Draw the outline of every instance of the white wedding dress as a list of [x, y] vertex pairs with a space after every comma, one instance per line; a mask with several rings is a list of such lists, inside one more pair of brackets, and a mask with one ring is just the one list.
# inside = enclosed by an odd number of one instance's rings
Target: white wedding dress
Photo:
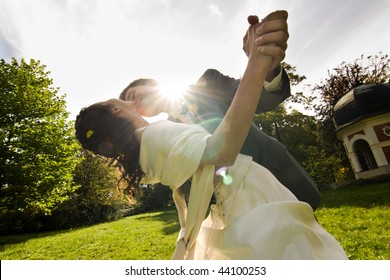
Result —
[[[227, 184], [222, 183], [215, 174], [215, 166], [199, 166], [209, 133], [200, 126], [173, 123], [165, 120], [150, 124], [145, 130], [142, 137], [140, 159], [141, 168], [145, 172], [144, 183], [151, 184], [159, 182], [172, 188], [182, 229], [180, 233], [174, 259], [277, 259], [347, 259], [347, 255], [337, 241], [316, 222], [312, 209], [307, 203], [301, 202], [270, 173], [267, 169], [252, 161], [251, 157], [239, 154], [233, 166], [227, 168], [227, 175], [233, 180]], [[180, 187], [187, 179], [191, 179], [191, 191], [187, 210], [183, 194], [180, 191]], [[212, 193], [216, 196], [216, 204], [212, 206], [206, 220], [205, 218]]]

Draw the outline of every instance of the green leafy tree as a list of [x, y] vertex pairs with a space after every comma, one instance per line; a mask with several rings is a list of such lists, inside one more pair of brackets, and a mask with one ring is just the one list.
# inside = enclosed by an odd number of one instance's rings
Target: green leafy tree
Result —
[[80, 186], [76, 191], [71, 194], [69, 200], [65, 201], [57, 210], [53, 212], [53, 216], [56, 216], [57, 226], [61, 228], [91, 224], [113, 220], [120, 218], [129, 213], [132, 208], [127, 203], [123, 194], [121, 185], [117, 168], [111, 166], [107, 159], [92, 154], [85, 150], [81, 150], [82, 161], [76, 167], [73, 174], [74, 181]]
[[[299, 91], [295, 92], [288, 98], [286, 103], [290, 104], [290, 105], [294, 103], [298, 104], [307, 110], [312, 109], [312, 105], [314, 98], [314, 97], [310, 95], [306, 96], [303, 92]], [[280, 63], [285, 70], [289, 78], [291, 87], [297, 86], [301, 83], [306, 79], [306, 76], [302, 75], [302, 76], [297, 73], [296, 68], [296, 67], [289, 64], [285, 62]], [[292, 105], [288, 107], [292, 108]]]
[[283, 105], [280, 105], [277, 110], [260, 115], [256, 115], [255, 120], [265, 133], [277, 139], [284, 144], [299, 162], [304, 162], [308, 156], [307, 147], [312, 146], [316, 146], [318, 141], [317, 132], [317, 122], [315, 117], [306, 115], [295, 110], [288, 113]]
[[348, 174], [348, 169], [343, 166], [337, 156], [326, 154], [320, 132], [321, 122], [314, 116], [310, 116], [294, 110], [289, 113], [286, 110], [284, 105], [280, 105], [279, 108], [273, 111], [257, 115], [254, 120], [265, 133], [279, 140], [312, 177], [320, 188], [343, 180]]
[[136, 206], [135, 212], [146, 212], [162, 208], [173, 204], [172, 196], [172, 192], [169, 187], [158, 183], [153, 185], [141, 185], [136, 192], [136, 201], [135, 208]]
[[72, 199], [78, 197], [80, 198], [79, 205], [86, 204], [96, 205], [99, 204], [105, 205], [106, 204], [112, 204], [116, 197], [119, 197], [122, 192], [119, 189], [119, 182], [116, 168], [110, 165], [108, 161], [100, 156], [96, 156], [85, 150], [82, 150], [83, 159], [76, 167], [74, 171], [74, 180], [80, 187], [72, 195]]
[[60, 203], [66, 200], [77, 187], [72, 178], [72, 172], [77, 163], [78, 146], [74, 141], [72, 124], [67, 121], [68, 114], [63, 96], [58, 95], [59, 89], [52, 86], [52, 81], [49, 77], [50, 72], [45, 71], [45, 65], [41, 65], [40, 61], [32, 60], [27, 64], [23, 58], [19, 62], [14, 58], [8, 63], [1, 58], [0, 63], [0, 139], [1, 143], [0, 148], [0, 190], [1, 212], [24, 212], [32, 215], [40, 213], [48, 214]]

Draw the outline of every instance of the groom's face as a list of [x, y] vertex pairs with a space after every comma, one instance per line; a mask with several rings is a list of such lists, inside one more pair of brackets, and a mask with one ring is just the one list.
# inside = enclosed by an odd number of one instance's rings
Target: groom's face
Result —
[[134, 101], [137, 109], [140, 114], [145, 117], [150, 117], [155, 116], [162, 112], [163, 112], [163, 101], [157, 86], [149, 85], [137, 85], [139, 86], [132, 87], [127, 90], [125, 96], [125, 101]]

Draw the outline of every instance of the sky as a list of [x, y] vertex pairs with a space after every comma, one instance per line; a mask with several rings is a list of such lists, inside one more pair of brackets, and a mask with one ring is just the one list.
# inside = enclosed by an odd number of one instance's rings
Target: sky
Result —
[[261, 19], [274, 10], [286, 10], [289, 14], [288, 20], [289, 38], [285, 61], [296, 68], [297, 74], [306, 76], [305, 84], [317, 84], [328, 77], [328, 71], [344, 62], [351, 62], [363, 55], [390, 54], [390, 0], [215, 0], [64, 0], [0, 0], [0, 58], [10, 61], [12, 57], [39, 60], [45, 65], [56, 87], [60, 88], [60, 94], [66, 94], [67, 109], [70, 113], [70, 119], [74, 119], [82, 107], [111, 98], [118, 97], [123, 88], [137, 78], [156, 78], [163, 86], [179, 89], [196, 82], [206, 69], [213, 68], [231, 77], [240, 78], [248, 60], [242, 50], [242, 38], [248, 26], [247, 15], [258, 15]]

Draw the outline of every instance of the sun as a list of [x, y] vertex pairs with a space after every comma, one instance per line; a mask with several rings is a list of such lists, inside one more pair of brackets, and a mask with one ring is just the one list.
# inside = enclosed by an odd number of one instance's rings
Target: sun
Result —
[[[181, 108], [185, 93], [187, 92], [190, 85], [190, 83], [180, 82], [170, 82], [159, 79], [158, 91], [161, 98], [157, 102], [163, 102], [170, 108], [172, 108], [173, 112], [177, 110], [173, 108]], [[166, 113], [160, 113], [159, 115], [152, 117], [144, 117], [147, 121], [152, 122], [158, 121], [162, 119], [167, 119], [169, 115]]]
[[161, 95], [166, 98], [172, 100], [180, 100], [183, 96], [188, 88], [189, 84], [180, 83], [176, 83], [160, 82], [159, 88], [160, 92]]

